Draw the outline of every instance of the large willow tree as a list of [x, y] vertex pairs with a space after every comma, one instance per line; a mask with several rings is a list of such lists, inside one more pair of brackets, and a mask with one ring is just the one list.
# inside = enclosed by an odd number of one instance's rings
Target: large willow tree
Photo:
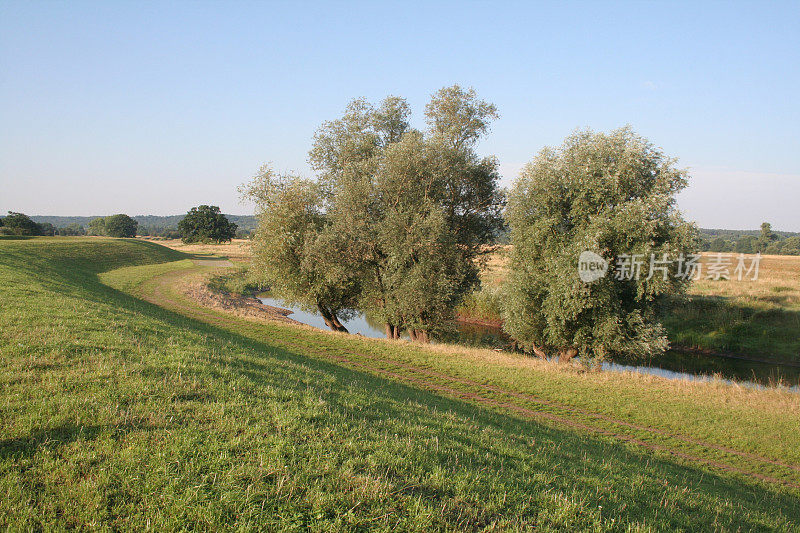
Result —
[[[479, 157], [474, 150], [478, 140], [488, 132], [490, 121], [498, 116], [495, 107], [478, 99], [473, 91], [454, 86], [437, 91], [426, 108], [427, 130], [423, 132], [411, 128], [409, 107], [401, 97], [387, 97], [377, 108], [361, 98], [350, 103], [342, 117], [323, 124], [315, 135], [308, 159], [319, 177], [313, 182], [290, 176], [276, 176], [267, 169], [245, 190], [259, 207], [260, 226], [254, 241], [259, 273], [288, 300], [318, 307], [320, 299], [328, 299], [322, 306], [332, 313], [334, 328], [341, 310], [352, 307], [367, 313], [384, 323], [388, 338], [397, 338], [405, 329], [413, 339], [424, 341], [453, 317], [453, 310], [465, 293], [477, 286], [480, 256], [500, 227], [503, 197], [499, 189], [496, 159]], [[302, 201], [276, 192], [301, 190]], [[286, 279], [304, 280], [304, 285]]]
[[[568, 137], [560, 148], [545, 148], [523, 169], [510, 194], [507, 216], [511, 231], [512, 253], [503, 312], [505, 329], [519, 344], [539, 355], [568, 359], [578, 354], [601, 359], [610, 355], [649, 356], [663, 352], [667, 346], [666, 332], [654, 317], [658, 300], [683, 290], [688, 280], [680, 276], [678, 258], [694, 250], [696, 229], [682, 218], [675, 205], [675, 195], [687, 185], [687, 173], [675, 167], [675, 162], [627, 127], [607, 134], [584, 131]], [[579, 278], [578, 262], [582, 252], [592, 252], [607, 262], [610, 271], [605, 276], [588, 283]], [[651, 257], [657, 261], [653, 276], [649, 270]], [[638, 276], [631, 268], [640, 268]]]

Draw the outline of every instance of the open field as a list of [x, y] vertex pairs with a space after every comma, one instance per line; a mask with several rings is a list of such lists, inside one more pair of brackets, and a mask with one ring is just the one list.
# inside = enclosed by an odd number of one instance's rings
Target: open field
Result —
[[[768, 256], [762, 256], [758, 280], [751, 281], [702, 279], [694, 282], [689, 289], [689, 302], [677, 302], [667, 309], [662, 320], [668, 330], [671, 342], [685, 346], [800, 363], [800, 256]], [[706, 264], [713, 259], [714, 254], [705, 253], [702, 261]], [[746, 256], [749, 262], [753, 256]]]
[[156, 243], [169, 248], [195, 256], [209, 256], [224, 257], [235, 262], [250, 262], [249, 239], [233, 239], [230, 243], [224, 244], [185, 244], [179, 239], [165, 239], [141, 238], [139, 239]]
[[214, 268], [196, 264], [185, 254], [140, 240], [39, 239], [0, 242], [0, 408], [0, 528], [221, 529], [347, 530], [351, 529], [468, 530], [570, 529], [621, 530], [705, 529], [796, 530], [800, 523], [800, 396], [780, 390], [753, 390], [729, 384], [674, 382], [640, 375], [587, 372], [491, 351], [362, 339], [197, 306], [182, 290], [188, 281], [209, 275]]
[[[730, 268], [731, 279], [699, 279], [692, 282], [688, 291], [688, 299], [680, 299], [667, 306], [660, 319], [667, 329], [670, 341], [674, 346], [767, 359], [800, 363], [800, 256], [788, 256], [772, 255], [762, 256], [758, 279], [754, 281], [746, 280], [739, 281], [733, 274], [738, 254], [723, 254], [732, 260]], [[501, 247], [490, 258], [482, 273], [483, 290], [470, 296], [459, 311], [465, 318], [474, 317], [487, 322], [501, 323], [500, 318], [498, 289], [505, 277], [510, 247]], [[701, 262], [705, 272], [716, 254], [704, 253]], [[750, 265], [754, 255], [745, 255], [746, 265]]]

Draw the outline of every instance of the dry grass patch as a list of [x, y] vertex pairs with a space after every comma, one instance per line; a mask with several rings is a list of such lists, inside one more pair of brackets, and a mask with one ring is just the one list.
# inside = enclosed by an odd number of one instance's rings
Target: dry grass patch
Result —
[[251, 258], [250, 243], [249, 239], [235, 239], [226, 244], [188, 244], [184, 243], [179, 239], [157, 240], [142, 238], [142, 240], [149, 240], [175, 250], [189, 254], [207, 256], [218, 256], [225, 257], [235, 262], [249, 262]]

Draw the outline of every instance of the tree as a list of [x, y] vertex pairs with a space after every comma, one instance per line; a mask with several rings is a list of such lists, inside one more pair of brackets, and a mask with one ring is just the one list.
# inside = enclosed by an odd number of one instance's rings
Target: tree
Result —
[[9, 229], [11, 234], [20, 235], [41, 235], [41, 227], [26, 215], [22, 213], [14, 212], [9, 211], [7, 216], [2, 219], [2, 225]]
[[783, 246], [785, 241], [778, 240], [773, 242], [767, 246], [764, 253], [772, 255], [778, 255], [783, 254]]
[[58, 228], [58, 234], [64, 236], [76, 236], [85, 235], [86, 231], [79, 223], [75, 222], [76, 223], [72, 223], [65, 227]]
[[717, 237], [710, 242], [708, 251], [715, 252], [728, 252], [732, 251], [731, 243], [720, 237]]
[[412, 338], [425, 341], [448, 321], [461, 297], [478, 284], [478, 257], [484, 245], [493, 239], [502, 223], [500, 212], [504, 199], [498, 187], [497, 161], [493, 158], [479, 158], [474, 151], [475, 142], [487, 131], [490, 120], [496, 117], [495, 107], [478, 100], [474, 92], [455, 86], [437, 91], [425, 111], [429, 130], [425, 134], [409, 127], [408, 106], [401, 98], [388, 97], [377, 110], [362, 100], [353, 101], [342, 119], [325, 123], [317, 133], [310, 155], [310, 163], [319, 172], [322, 189], [328, 194], [332, 225], [348, 245], [346, 256], [352, 263], [352, 270], [361, 273], [363, 289], [358, 307], [384, 323], [388, 338], [399, 338], [401, 330], [407, 330]]
[[338, 234], [332, 230], [323, 207], [323, 198], [318, 183], [292, 175], [278, 175], [265, 164], [251, 182], [241, 188], [244, 195], [256, 203], [259, 223], [253, 238], [253, 262], [249, 271], [262, 282], [269, 285], [271, 294], [281, 299], [310, 311], [318, 311], [329, 328], [335, 331], [348, 331], [342, 323], [356, 305], [359, 289], [359, 279], [348, 267], [347, 262], [338, 260], [345, 246]]
[[[459, 299], [478, 284], [478, 265], [484, 246], [500, 232], [503, 196], [498, 187], [497, 160], [477, 157], [474, 146], [496, 114], [494, 107], [477, 99], [474, 92], [454, 86], [435, 93], [426, 112], [429, 128], [425, 133], [410, 128], [408, 104], [399, 97], [388, 97], [376, 108], [362, 98], [352, 101], [341, 118], [324, 123], [316, 133], [308, 161], [319, 174], [316, 182], [285, 176], [279, 179], [255, 177], [270, 186], [256, 185], [260, 192], [253, 196], [253, 183], [244, 192], [255, 199], [261, 213], [254, 241], [265, 261], [273, 261], [276, 254], [284, 258], [285, 268], [263, 266], [261, 271], [298, 302], [305, 293], [309, 307], [324, 294], [335, 319], [346, 303], [384, 322], [388, 338], [398, 338], [405, 329], [413, 339], [426, 341], [451, 318]], [[287, 283], [276, 278], [296, 278], [307, 288], [286, 289]], [[286, 242], [294, 243], [287, 258]], [[302, 212], [300, 220], [289, 215]], [[285, 206], [296, 204], [294, 211]]]
[[178, 228], [181, 233], [183, 242], [188, 243], [205, 243], [214, 242], [219, 243], [231, 241], [236, 236], [237, 225], [229, 221], [220, 211], [218, 206], [201, 205], [192, 208], [178, 224]]
[[775, 241], [779, 238], [771, 229], [771, 224], [766, 222], [761, 224], [761, 233], [758, 239], [757, 243], [758, 251], [764, 253], [770, 244]]
[[53, 236], [57, 234], [57, 231], [54, 225], [48, 222], [44, 222], [42, 223], [38, 223], [39, 229], [39, 235], [49, 236]]
[[696, 245], [696, 228], [684, 221], [675, 206], [675, 195], [687, 185], [687, 172], [674, 168], [674, 161], [627, 127], [607, 134], [584, 131], [573, 134], [558, 148], [545, 148], [523, 169], [510, 194], [507, 216], [511, 231], [512, 252], [503, 310], [506, 331], [525, 349], [544, 357], [558, 354], [561, 361], [578, 355], [602, 359], [611, 355], [650, 356], [663, 352], [668, 344], [664, 329], [654, 318], [656, 305], [665, 296], [680, 293], [688, 282], [676, 274], [677, 263], [666, 264], [668, 275], [660, 271], [650, 278], [646, 266], [642, 276], [615, 276], [613, 272], [590, 283], [580, 280], [577, 267], [580, 255], [585, 251], [596, 253], [612, 267], [633, 257], [663, 259], [664, 255], [688, 254]]
[[104, 218], [104, 234], [110, 237], [122, 238], [127, 237], [131, 238], [136, 236], [138, 222], [126, 214], [116, 214]]
[[106, 230], [105, 225], [106, 219], [103, 217], [99, 217], [91, 220], [88, 225], [87, 230], [87, 234], [95, 236], [101, 236], [106, 234]]
[[753, 236], [744, 236], [737, 240], [734, 246], [734, 251], [738, 253], [752, 254], [758, 251], [758, 240]]
[[793, 236], [785, 239], [781, 248], [781, 253], [785, 255], [800, 255], [800, 236]]

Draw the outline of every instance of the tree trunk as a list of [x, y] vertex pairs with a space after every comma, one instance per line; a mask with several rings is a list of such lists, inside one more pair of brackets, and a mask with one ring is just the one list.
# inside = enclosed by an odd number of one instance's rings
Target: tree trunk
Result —
[[408, 333], [410, 338], [412, 341], [416, 341], [417, 339], [417, 335], [416, 330], [412, 329], [408, 329]]
[[565, 363], [570, 361], [574, 357], [578, 354], [578, 350], [573, 347], [564, 349], [559, 352], [559, 363]]
[[346, 327], [342, 324], [335, 313], [332, 313], [332, 320], [338, 331], [343, 331], [347, 332], [347, 331]]
[[400, 339], [400, 330], [397, 326], [387, 323], [385, 325], [385, 334], [388, 339]]
[[317, 304], [318, 309], [320, 313], [323, 318], [326, 325], [333, 331], [337, 331], [347, 333], [349, 333], [345, 326], [341, 324], [336, 315], [321, 304]]
[[547, 355], [539, 348], [535, 345], [532, 345], [532, 349], [535, 355], [544, 360], [547, 360]]

